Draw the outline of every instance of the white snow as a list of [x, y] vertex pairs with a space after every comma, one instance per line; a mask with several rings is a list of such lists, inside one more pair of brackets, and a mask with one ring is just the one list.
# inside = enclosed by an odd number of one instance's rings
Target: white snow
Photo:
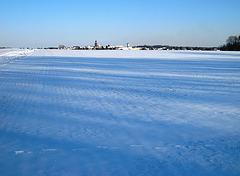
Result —
[[[240, 174], [240, 95], [240, 52], [198, 51], [88, 51], [50, 50], [22, 51], [4, 51], [0, 51], [0, 85], [0, 175], [165, 175], [223, 175], [236, 176]], [[9, 56], [15, 52], [15, 59], [8, 63], [3, 58]]]
[[138, 51], [134, 50], [81, 50], [38, 50], [38, 52], [33, 53], [32, 57], [33, 56], [48, 57], [75, 57], [96, 58], [122, 58], [143, 59], [147, 58], [156, 59], [169, 59], [194, 60], [198, 60], [203, 58], [208, 60], [215, 59], [217, 55], [217, 59], [225, 59], [227, 54], [228, 59], [237, 59], [239, 58], [239, 54], [238, 52], [234, 52], [212, 51], [184, 51], [178, 50], [180, 51], [174, 50], [163, 51], [153, 50], [147, 50], [149, 51], [143, 50]]
[[0, 66], [5, 64], [10, 63], [22, 58], [30, 55], [34, 50], [26, 49], [18, 49], [12, 48], [14, 49], [0, 49]]

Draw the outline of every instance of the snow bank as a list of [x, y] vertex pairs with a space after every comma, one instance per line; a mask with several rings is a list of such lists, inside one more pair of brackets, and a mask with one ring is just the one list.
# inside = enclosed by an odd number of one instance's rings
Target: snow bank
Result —
[[0, 49], [0, 65], [5, 65], [3, 64], [11, 63], [17, 60], [30, 55], [34, 50], [24, 49]]

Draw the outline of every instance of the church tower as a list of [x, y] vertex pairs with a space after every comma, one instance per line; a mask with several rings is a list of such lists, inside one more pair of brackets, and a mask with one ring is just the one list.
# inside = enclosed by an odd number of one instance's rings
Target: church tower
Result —
[[95, 40], [95, 48], [98, 48], [99, 46], [97, 42], [97, 40]]

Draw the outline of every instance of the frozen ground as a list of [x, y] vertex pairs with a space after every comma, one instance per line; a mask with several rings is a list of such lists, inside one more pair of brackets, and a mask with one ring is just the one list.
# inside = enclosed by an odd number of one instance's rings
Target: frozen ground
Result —
[[77, 51], [55, 50], [39, 50], [26, 57], [16, 57], [14, 61], [8, 62], [2, 61], [4, 57], [0, 54], [0, 85], [0, 175], [71, 175], [169, 175], [173, 176], [186, 175], [236, 176], [240, 174], [240, 52], [232, 52], [142, 51]]

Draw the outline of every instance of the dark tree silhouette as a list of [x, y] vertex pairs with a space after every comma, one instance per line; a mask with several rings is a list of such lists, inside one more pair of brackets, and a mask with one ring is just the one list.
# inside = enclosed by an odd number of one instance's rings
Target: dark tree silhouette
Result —
[[220, 50], [231, 51], [240, 51], [240, 36], [231, 36], [226, 40], [226, 44], [220, 47]]

